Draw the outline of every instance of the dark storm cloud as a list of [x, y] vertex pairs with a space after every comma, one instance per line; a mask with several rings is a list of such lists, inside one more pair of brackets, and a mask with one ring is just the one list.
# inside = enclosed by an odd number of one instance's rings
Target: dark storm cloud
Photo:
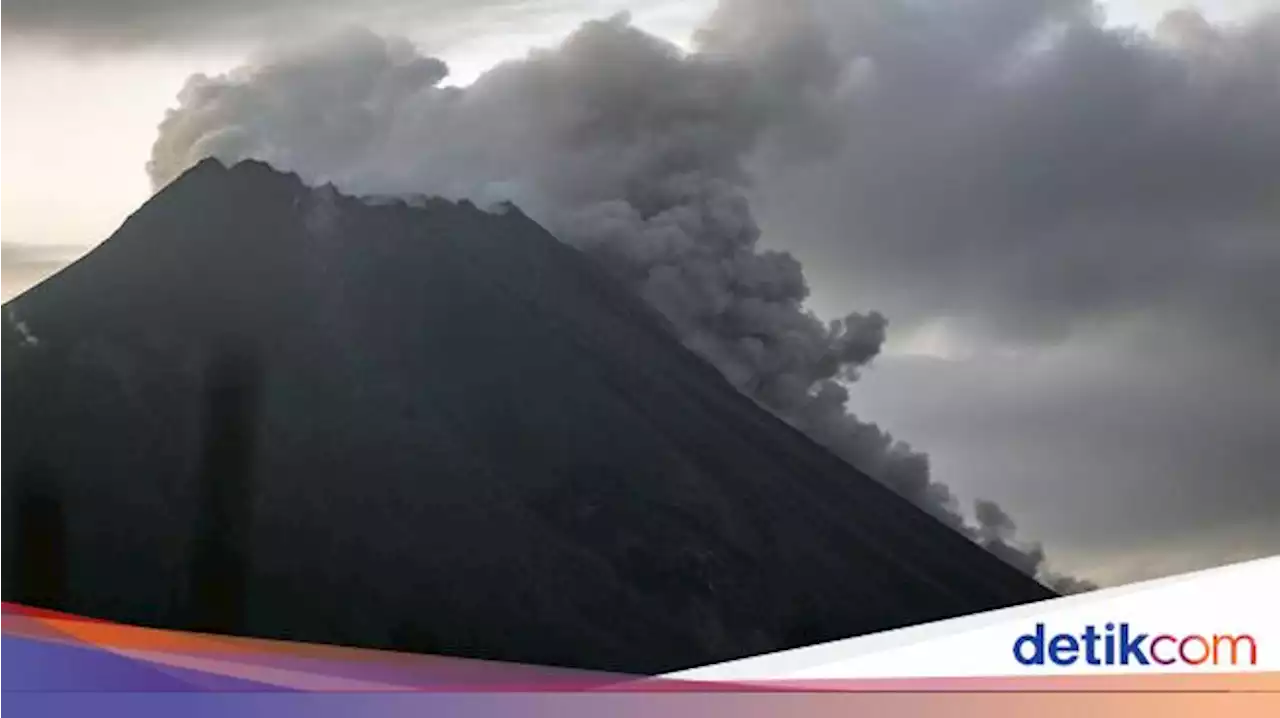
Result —
[[3, 5], [3, 22], [5, 35], [44, 37], [111, 46], [202, 38], [213, 36], [260, 31], [264, 26], [278, 23], [311, 7], [338, 9], [344, 4], [341, 0], [325, 3], [309, 3], [302, 0], [275, 0], [271, 2], [258, 2], [254, 0], [229, 0], [225, 2], [190, 2], [162, 0], [14, 0]]
[[[937, 315], [969, 316], [1009, 341], [1060, 341], [1079, 323], [1156, 307], [1178, 313], [1216, 333], [1280, 344], [1279, 295], [1273, 278], [1280, 260], [1280, 14], [1261, 18], [1237, 28], [1216, 28], [1189, 11], [1172, 14], [1152, 36], [1101, 28], [1088, 5], [1072, 1], [1010, 2], [991, 0], [975, 3], [861, 3], [825, 5], [828, 52], [846, 69], [820, 108], [824, 126], [837, 128], [824, 160], [789, 163], [777, 153], [761, 155], [759, 205], [765, 229], [804, 228], [786, 236], [787, 248], [839, 268], [850, 287], [845, 300], [875, 297], [900, 326]], [[738, 34], [756, 45], [775, 43], [773, 25]]]
[[392, 27], [429, 20], [425, 33], [466, 34], [469, 22], [481, 20], [498, 24], [527, 22], [547, 13], [583, 6], [589, 2], [523, 2], [519, 0], [224, 0], [218, 3], [201, 0], [12, 0], [3, 5], [4, 36], [59, 42], [76, 49], [116, 49], [143, 45], [240, 44], [298, 36], [355, 22]]

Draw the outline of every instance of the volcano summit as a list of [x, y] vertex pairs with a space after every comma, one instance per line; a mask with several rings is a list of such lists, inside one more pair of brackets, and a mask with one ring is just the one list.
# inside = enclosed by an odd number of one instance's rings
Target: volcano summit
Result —
[[5, 306], [3, 354], [5, 599], [137, 624], [643, 673], [656, 673], [1048, 598], [1053, 593], [817, 445], [743, 395], [674, 337], [664, 319], [579, 252], [561, 243], [513, 206], [496, 213], [442, 200], [369, 202], [318, 188], [255, 161], [228, 167], [207, 159], [161, 190], [98, 249]]

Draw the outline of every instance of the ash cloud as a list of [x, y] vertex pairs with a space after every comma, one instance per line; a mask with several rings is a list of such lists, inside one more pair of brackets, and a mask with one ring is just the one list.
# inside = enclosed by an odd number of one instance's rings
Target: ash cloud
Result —
[[[1252, 529], [1279, 510], [1273, 460], [1263, 447], [1280, 399], [1274, 379], [1280, 357], [1280, 94], [1280, 14], [1275, 11], [1217, 26], [1192, 10], [1171, 13], [1150, 32], [1106, 27], [1093, 4], [1071, 0], [982, 0], [967, 3], [813, 2], [809, 14], [822, 42], [795, 42], [785, 12], [766, 3], [724, 3], [710, 33], [723, 52], [740, 52], [764, 67], [793, 68], [789, 86], [815, 88], [747, 163], [759, 180], [749, 192], [766, 237], [785, 236], [785, 247], [804, 259], [820, 307], [874, 304], [894, 320], [896, 336], [944, 330], [939, 355], [954, 365], [950, 382], [925, 386], [918, 375], [891, 388], [885, 369], [854, 398], [883, 393], [875, 418], [929, 447], [935, 463], [967, 487], [997, 487], [1029, 528], [1053, 533], [1058, 554], [1078, 546], [1102, 563], [1113, 555], [1146, 556], [1124, 569], [1129, 577], [1147, 577], [1275, 551], [1277, 532]], [[1047, 382], [1013, 400], [1009, 390], [1032, 373]], [[1033, 453], [1024, 436], [1048, 423], [1057, 427]], [[1153, 383], [1163, 392], [1139, 407], [1132, 396]], [[1048, 377], [1033, 367], [1041, 359], [1056, 366]], [[1083, 354], [1100, 364], [1057, 361]]]
[[1061, 594], [1080, 593], [1096, 589], [1097, 585], [1089, 581], [1057, 573], [1045, 567], [1045, 551], [1039, 543], [1023, 544], [1016, 540], [1017, 524], [996, 502], [980, 499], [975, 502], [974, 514], [977, 525], [975, 540], [986, 549], [1022, 571], [1038, 576], [1048, 586]]
[[[207, 155], [231, 162], [251, 157], [361, 195], [436, 195], [485, 203], [515, 202], [564, 240], [594, 255], [669, 319], [689, 348], [713, 362], [737, 387], [844, 458], [974, 539], [982, 541], [983, 527], [969, 526], [952, 491], [932, 478], [927, 457], [849, 412], [849, 385], [881, 351], [889, 323], [879, 312], [853, 312], [826, 324], [806, 308], [810, 289], [800, 262], [788, 253], [766, 250], [749, 199], [760, 174], [752, 162], [768, 153], [801, 165], [846, 142], [838, 100], [867, 80], [868, 66], [842, 56], [842, 41], [820, 15], [781, 14], [773, 4], [725, 3], [701, 36], [701, 50], [687, 54], [631, 26], [625, 15], [586, 24], [562, 45], [496, 67], [467, 88], [443, 88], [444, 64], [420, 55], [406, 42], [355, 30], [221, 77], [194, 76], [161, 126], [148, 171], [158, 188]], [[1024, 570], [1051, 579], [1040, 547], [1018, 548], [1010, 521], [992, 546]]]

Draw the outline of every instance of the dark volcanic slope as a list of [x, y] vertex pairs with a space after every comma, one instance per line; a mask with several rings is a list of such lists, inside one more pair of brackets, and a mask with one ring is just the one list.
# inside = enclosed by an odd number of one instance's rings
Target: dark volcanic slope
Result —
[[156, 196], [99, 249], [6, 306], [3, 343], [4, 598], [142, 624], [651, 673], [1045, 598], [1046, 590], [823, 450], [740, 395], [710, 367], [673, 340], [657, 316], [518, 211], [495, 215], [441, 201], [372, 207], [251, 162], [228, 168], [206, 160]]

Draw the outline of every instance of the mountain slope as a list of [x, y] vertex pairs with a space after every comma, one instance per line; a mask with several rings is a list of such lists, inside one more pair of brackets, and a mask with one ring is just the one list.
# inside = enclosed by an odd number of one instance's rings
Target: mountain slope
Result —
[[447, 202], [366, 204], [250, 161], [229, 168], [206, 160], [156, 195], [98, 249], [5, 306], [3, 346], [5, 598], [143, 624], [636, 672], [654, 673], [1045, 598], [1048, 591], [836, 458], [735, 391], [715, 370], [680, 345], [654, 312], [514, 208], [499, 215]]

